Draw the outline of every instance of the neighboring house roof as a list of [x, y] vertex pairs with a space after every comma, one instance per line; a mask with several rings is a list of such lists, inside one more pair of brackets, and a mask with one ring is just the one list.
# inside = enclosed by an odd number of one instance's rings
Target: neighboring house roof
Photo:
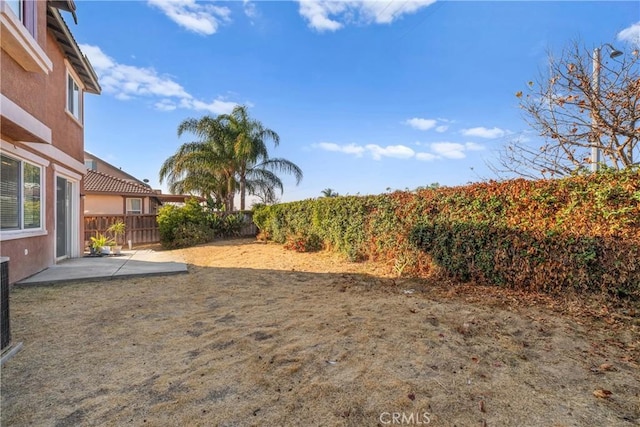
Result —
[[121, 195], [144, 196], [149, 196], [156, 197], [157, 195], [152, 189], [147, 186], [128, 181], [103, 173], [91, 170], [87, 170], [84, 181], [84, 187], [85, 193], [116, 194]]
[[146, 186], [150, 188], [150, 186], [132, 175], [123, 170], [113, 165], [99, 157], [85, 150], [84, 153], [85, 159], [89, 158], [91, 160], [95, 161], [99, 164], [108, 168], [111, 168], [119, 174], [129, 177], [129, 179], [134, 181], [142, 185]]
[[72, 0], [62, 1], [49, 0], [49, 6], [47, 9], [47, 26], [58, 42], [65, 55], [82, 81], [85, 87], [85, 91], [96, 94], [100, 94], [101, 90], [97, 76], [87, 57], [81, 51], [78, 45], [61, 15], [58, 9], [66, 10], [72, 13], [75, 21], [75, 5]]

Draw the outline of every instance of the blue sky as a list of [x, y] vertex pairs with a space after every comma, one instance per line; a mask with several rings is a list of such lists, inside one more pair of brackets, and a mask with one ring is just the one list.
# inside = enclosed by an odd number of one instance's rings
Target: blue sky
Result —
[[343, 194], [378, 194], [390, 189], [411, 189], [436, 182], [449, 187], [494, 177], [486, 165], [509, 138], [523, 137], [535, 139], [522, 117], [515, 94], [544, 69], [548, 52], [559, 52], [573, 40], [581, 40], [588, 50], [608, 41], [628, 53], [640, 43], [640, 1], [484, 2], [380, 0], [376, 1], [167, 1], [77, 1], [78, 26], [65, 16], [76, 39], [98, 73], [103, 90], [101, 96], [85, 96], [85, 149], [141, 179], [148, 178], [152, 187], [166, 189], [158, 180], [159, 165], [190, 137], [176, 138], [176, 128], [183, 119], [228, 112], [237, 104], [249, 105], [251, 114], [280, 135], [281, 145], [271, 151], [272, 157], [284, 157], [301, 166], [305, 177], [297, 188], [292, 178], [284, 177], [285, 189], [282, 202], [317, 197], [325, 187]]

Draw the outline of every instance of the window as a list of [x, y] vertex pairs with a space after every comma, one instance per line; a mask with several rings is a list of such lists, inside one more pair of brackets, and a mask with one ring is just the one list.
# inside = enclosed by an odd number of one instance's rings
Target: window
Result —
[[126, 214], [142, 214], [142, 199], [140, 198], [127, 198], [126, 201]]
[[42, 227], [41, 219], [42, 215], [41, 193], [42, 181], [42, 171], [41, 167], [3, 155], [2, 154], [0, 172], [0, 230], [19, 230], [38, 229]]
[[22, 0], [6, 0], [6, 2], [9, 7], [20, 21], [24, 20], [23, 19], [23, 7]]
[[85, 166], [88, 170], [97, 171], [97, 164], [96, 160], [90, 159], [85, 159], [84, 162]]
[[34, 38], [37, 36], [36, 24], [37, 14], [37, 0], [5, 0], [6, 3], [18, 19], [27, 29]]
[[67, 91], [67, 111], [73, 115], [77, 119], [81, 122], [81, 91], [79, 86], [74, 79], [71, 74], [68, 74]]

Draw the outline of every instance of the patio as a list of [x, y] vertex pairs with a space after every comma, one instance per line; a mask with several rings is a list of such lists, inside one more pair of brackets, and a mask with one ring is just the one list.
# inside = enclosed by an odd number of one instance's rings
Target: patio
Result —
[[122, 255], [114, 256], [76, 258], [65, 260], [15, 284], [20, 285], [37, 285], [52, 284], [60, 282], [89, 281], [97, 281], [138, 276], [163, 275], [187, 273], [187, 267], [182, 259], [178, 259], [175, 253], [158, 252], [151, 249], [139, 249], [141, 250], [122, 251]]

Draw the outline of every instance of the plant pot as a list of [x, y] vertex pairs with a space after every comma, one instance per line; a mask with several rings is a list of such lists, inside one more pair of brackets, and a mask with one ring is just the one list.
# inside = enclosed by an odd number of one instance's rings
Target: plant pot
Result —
[[110, 255], [111, 253], [111, 247], [109, 246], [103, 246], [101, 249], [101, 253], [105, 255]]
[[120, 245], [116, 245], [112, 247], [111, 246], [112, 253], [115, 255], [119, 255], [121, 254], [122, 246]]

